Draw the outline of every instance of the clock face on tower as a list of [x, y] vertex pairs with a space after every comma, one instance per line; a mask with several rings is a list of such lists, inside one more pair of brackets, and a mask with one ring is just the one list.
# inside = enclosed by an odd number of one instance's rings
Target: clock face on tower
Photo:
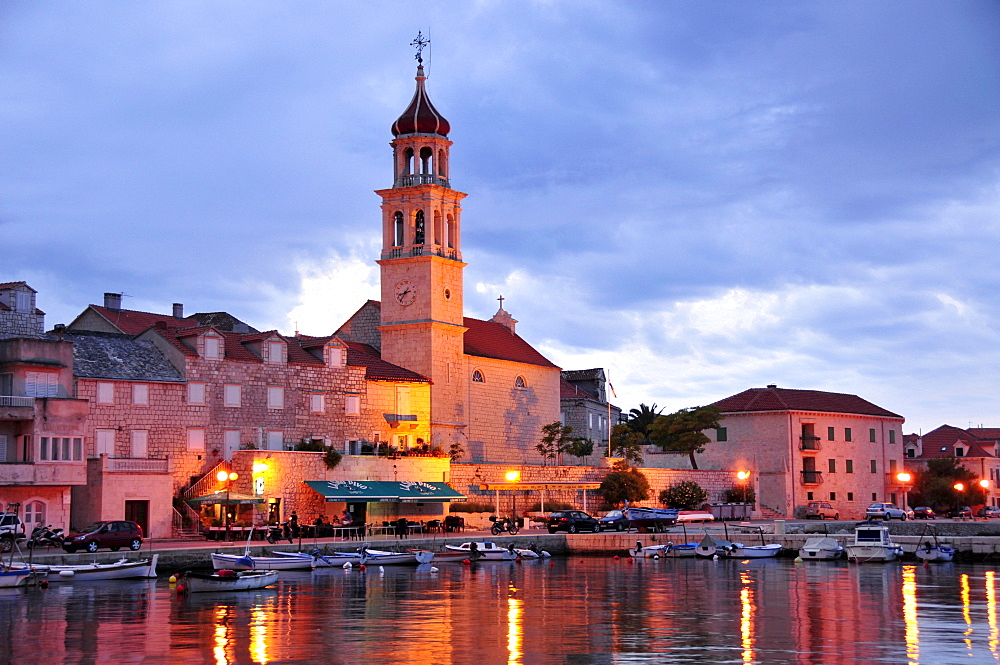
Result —
[[416, 297], [416, 286], [408, 280], [402, 280], [396, 284], [395, 291], [395, 296], [400, 305], [407, 306], [413, 303]]

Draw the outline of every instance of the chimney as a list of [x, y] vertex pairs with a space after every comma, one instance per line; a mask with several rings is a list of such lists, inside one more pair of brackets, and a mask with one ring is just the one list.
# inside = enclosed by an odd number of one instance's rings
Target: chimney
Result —
[[173, 303], [173, 317], [177, 319], [184, 319], [183, 310], [183, 303]]
[[774, 384], [768, 384], [767, 387], [769, 389], [776, 389], [778, 385]]
[[110, 293], [106, 292], [104, 295], [104, 307], [110, 310], [119, 311], [121, 308], [122, 298], [122, 294], [118, 293]]

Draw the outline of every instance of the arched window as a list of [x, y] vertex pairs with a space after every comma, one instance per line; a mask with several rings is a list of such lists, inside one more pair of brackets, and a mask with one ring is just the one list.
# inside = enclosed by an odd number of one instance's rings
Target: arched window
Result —
[[446, 232], [445, 245], [449, 248], [455, 248], [455, 225], [454, 220], [451, 215], [448, 215], [446, 225]]
[[442, 177], [447, 178], [445, 152], [444, 150], [439, 150], [437, 157], [437, 174]]
[[404, 217], [402, 211], [396, 211], [394, 214], [394, 240], [393, 242], [394, 246], [402, 246], [404, 243]]
[[423, 147], [420, 152], [421, 168], [421, 174], [434, 174], [432, 161], [433, 153], [431, 148], [427, 147]]
[[414, 245], [424, 245], [425, 229], [425, 218], [423, 210], [418, 210], [415, 217], [415, 224]]
[[434, 213], [434, 218], [432, 244], [438, 245], [442, 244], [443, 234], [443, 224], [440, 211], [436, 210]]
[[412, 167], [414, 155], [414, 152], [412, 148], [407, 148], [404, 152], [403, 175], [410, 175], [412, 172]]
[[517, 376], [515, 380], [515, 388], [522, 389], [527, 387], [525, 379], [521, 376]]
[[473, 372], [472, 381], [478, 383], [485, 383], [485, 379], [483, 373], [478, 369]]
[[44, 503], [40, 501], [26, 503], [24, 515], [24, 521], [25, 525], [40, 523], [45, 523], [46, 519], [45, 515], [46, 507]]

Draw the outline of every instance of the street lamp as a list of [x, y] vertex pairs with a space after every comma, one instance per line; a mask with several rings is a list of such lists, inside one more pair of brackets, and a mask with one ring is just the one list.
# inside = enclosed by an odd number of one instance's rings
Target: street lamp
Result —
[[229, 472], [222, 470], [216, 476], [219, 481], [226, 483], [225, 525], [226, 533], [225, 540], [230, 541], [230, 496], [231, 484], [240, 476], [235, 472]]
[[[507, 482], [516, 484], [520, 478], [520, 471], [513, 470], [506, 472], [505, 477]], [[516, 523], [517, 519], [516, 502], [516, 486], [513, 491], [512, 510], [512, 519]]]
[[902, 505], [904, 512], [908, 509], [907, 495], [912, 476], [910, 473], [904, 471], [897, 474], [896, 477], [902, 488], [902, 492], [903, 496]]
[[964, 483], [958, 482], [953, 485], [953, 488], [957, 491], [956, 498], [956, 505], [955, 512], [956, 516], [960, 516], [961, 504], [961, 500], [962, 494], [965, 490], [965, 486]]

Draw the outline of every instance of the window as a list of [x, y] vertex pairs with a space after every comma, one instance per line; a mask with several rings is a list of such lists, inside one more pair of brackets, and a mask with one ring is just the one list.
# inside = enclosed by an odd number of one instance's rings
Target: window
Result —
[[853, 473], [853, 460], [847, 459], [849, 460], [845, 460], [845, 472], [849, 474]]
[[896, 442], [895, 430], [890, 429], [888, 432], [889, 440], [889, 444], [895, 444]]
[[58, 380], [58, 374], [54, 372], [27, 372], [25, 375], [25, 395], [31, 397], [55, 397], [57, 394]]
[[517, 376], [515, 380], [515, 388], [522, 389], [526, 388], [526, 383], [525, 379], [521, 376]]
[[228, 407], [237, 407], [241, 406], [241, 384], [224, 384], [224, 405]]
[[39, 501], [26, 503], [24, 515], [24, 521], [25, 525], [40, 523], [46, 523], [46, 507], [44, 503]]
[[847, 501], [851, 502], [854, 501], [854, 497], [853, 492], [848, 492], [847, 495]]
[[267, 345], [268, 351], [268, 363], [285, 363], [285, 353], [284, 344], [279, 341], [269, 341]]
[[19, 312], [31, 312], [31, 294], [23, 291], [18, 291], [16, 294], [15, 310]]
[[281, 450], [283, 447], [283, 431], [267, 431], [267, 450]]
[[837, 497], [836, 496], [836, 492], [830, 492], [829, 499], [831, 501], [835, 501]]
[[345, 401], [345, 413], [348, 415], [360, 415], [360, 395], [347, 395]]
[[98, 456], [105, 454], [109, 457], [114, 457], [115, 430], [111, 429], [97, 429], [95, 432], [95, 455]]
[[0, 373], [0, 395], [8, 396], [13, 395], [13, 375], [9, 373]]
[[222, 338], [212, 334], [204, 336], [204, 357], [208, 359], [221, 359], [223, 356], [223, 351]]
[[478, 383], [484, 383], [485, 381], [483, 373], [478, 369], [473, 372], [472, 381]]
[[963, 457], [964, 455], [964, 449], [960, 447], [956, 447], [955, 450], [955, 457]]
[[402, 246], [404, 243], [404, 217], [402, 211], [396, 211], [394, 214], [394, 221], [393, 225], [394, 233], [393, 232], [394, 240], [394, 246]]
[[829, 459], [828, 462], [829, 472], [832, 473], [836, 473], [836, 459]]
[[43, 461], [78, 461], [83, 459], [83, 439], [80, 437], [49, 437], [45, 436], [39, 438], [39, 459]]
[[206, 384], [201, 382], [188, 382], [187, 400], [189, 404], [205, 404]]
[[873, 502], [877, 501], [877, 493], [873, 492], [871, 495], [871, 499]]
[[889, 472], [891, 475], [895, 475], [897, 471], [897, 461], [894, 459], [890, 460], [889, 461]]
[[107, 382], [99, 382], [97, 385], [97, 404], [114, 404], [114, 384]]
[[594, 414], [592, 412], [588, 412], [588, 429], [593, 429]]
[[311, 413], [322, 413], [325, 409], [325, 395], [321, 393], [313, 393], [309, 395], [309, 408]]
[[343, 356], [344, 350], [340, 345], [332, 344], [326, 347], [327, 351], [327, 365], [330, 367], [340, 367], [344, 365]]
[[721, 427], [716, 429], [716, 440], [719, 442], [724, 442], [728, 441], [728, 435], [726, 427]]
[[852, 432], [851, 428], [845, 428], [845, 436], [844, 440], [848, 442], [852, 441]]
[[205, 428], [187, 428], [187, 450], [203, 451], [205, 448]]
[[149, 405], [148, 384], [137, 384], [132, 385], [132, 403], [135, 405]]
[[870, 428], [869, 431], [869, 438], [871, 443], [875, 443], [876, 441], [876, 429], [874, 428]]
[[273, 409], [283, 409], [284, 399], [284, 389], [280, 386], [269, 386], [267, 391], [268, 399], [268, 408]]
[[813, 492], [809, 491], [811, 492], [807, 492], [807, 500], [810, 501], [814, 499]]
[[130, 451], [130, 456], [136, 458], [147, 457], [148, 435], [148, 431], [144, 430], [134, 430], [131, 432]]
[[871, 473], [877, 473], [877, 460], [871, 460], [870, 464], [871, 466]]
[[0, 434], [0, 463], [3, 463], [7, 461], [7, 456], [8, 436], [5, 434]]
[[410, 413], [410, 394], [408, 386], [396, 386], [396, 414], [405, 415]]
[[910, 458], [914, 458], [915, 456], [915, 449], [911, 448], [907, 448], [905, 452], [906, 457]]
[[828, 427], [827, 438], [828, 441], [834, 441], [835, 439], [835, 427], [830, 426], [832, 427]]

